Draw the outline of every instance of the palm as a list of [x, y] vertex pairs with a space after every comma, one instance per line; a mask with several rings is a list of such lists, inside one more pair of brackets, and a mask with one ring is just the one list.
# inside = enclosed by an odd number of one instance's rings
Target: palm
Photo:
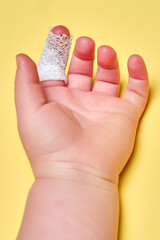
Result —
[[[42, 83], [43, 88], [47, 102], [44, 104], [45, 99], [42, 99], [42, 92], [38, 93], [42, 100], [38, 104], [40, 107], [30, 113], [25, 121], [19, 116], [19, 125], [20, 135], [26, 151], [32, 164], [33, 168], [37, 168], [37, 163], [47, 164], [53, 162], [75, 162], [82, 165], [86, 165], [90, 167], [104, 172], [113, 177], [122, 170], [132, 151], [137, 127], [138, 121], [144, 109], [146, 103], [148, 91], [148, 80], [136, 80], [139, 79], [145, 79], [147, 75], [144, 63], [140, 57], [137, 58], [140, 64], [136, 66], [136, 69], [132, 69], [131, 75], [136, 75], [130, 77], [129, 86], [122, 98], [118, 98], [119, 84], [119, 71], [116, 59], [111, 58], [107, 63], [114, 66], [107, 73], [99, 66], [94, 86], [91, 92], [91, 76], [89, 80], [88, 75], [92, 75], [93, 58], [92, 64], [87, 61], [88, 66], [86, 75], [81, 73], [75, 63], [78, 58], [73, 55], [68, 76], [69, 86], [55, 86], [47, 87]], [[106, 83], [98, 80], [99, 77], [105, 76], [106, 73]], [[102, 52], [99, 56], [99, 62], [103, 57]], [[84, 63], [81, 63], [82, 71], [84, 71]], [[107, 82], [108, 77], [112, 82]], [[89, 55], [92, 55], [93, 48]], [[82, 81], [88, 84], [81, 84]], [[140, 74], [139, 78], [136, 74]]]
[[[37, 155], [35, 160], [51, 161], [58, 161], [71, 162], [75, 161], [106, 172], [121, 171], [132, 150], [137, 126], [137, 113], [134, 107], [128, 102], [122, 99], [115, 97], [110, 97], [106, 96], [102, 93], [86, 92], [73, 89], [73, 90], [61, 87], [55, 87], [53, 94], [53, 101], [43, 106], [33, 117], [30, 131], [27, 131], [30, 136], [29, 147], [28, 151]], [[101, 157], [97, 163], [97, 156], [103, 156], [103, 158]]]

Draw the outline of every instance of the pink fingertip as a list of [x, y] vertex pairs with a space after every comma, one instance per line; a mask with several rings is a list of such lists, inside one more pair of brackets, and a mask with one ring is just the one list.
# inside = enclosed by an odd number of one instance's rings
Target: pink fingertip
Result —
[[94, 58], [95, 52], [94, 54], [95, 44], [94, 40], [88, 37], [82, 36], [77, 39], [74, 51], [74, 53], [77, 57], [82, 59], [85, 60], [93, 60]]
[[130, 77], [143, 80], [144, 78], [144, 80], [148, 79], [148, 75], [144, 60], [143, 59], [140, 55], [135, 54], [131, 56], [130, 57], [128, 60], [128, 68]]
[[62, 36], [64, 34], [68, 36], [70, 36], [70, 31], [69, 31], [67, 27], [66, 29], [66, 27], [62, 25], [59, 25], [53, 28], [52, 29], [52, 33], [54, 33], [54, 34]]
[[112, 47], [105, 45], [101, 45], [103, 46], [99, 47], [98, 52], [98, 64], [102, 67], [106, 69], [113, 69], [117, 67], [118, 65], [117, 55], [115, 51]]

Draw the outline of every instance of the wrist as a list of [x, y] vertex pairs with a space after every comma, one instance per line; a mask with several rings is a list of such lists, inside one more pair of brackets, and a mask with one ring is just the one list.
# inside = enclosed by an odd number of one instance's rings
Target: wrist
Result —
[[49, 233], [50, 239], [58, 240], [59, 239], [71, 240], [75, 239], [80, 240], [91, 240], [116, 239], [118, 227], [118, 216], [119, 210], [118, 201], [118, 188], [117, 184], [105, 181], [107, 187], [98, 187], [88, 182], [83, 183], [74, 179], [74, 180], [68, 179], [70, 180], [47, 178], [39, 178], [34, 183], [30, 191], [27, 202], [24, 217], [20, 231], [19, 236], [16, 240], [44, 240]]
[[108, 171], [108, 173], [104, 172], [101, 170], [96, 169], [86, 164], [84, 164], [77, 162], [76, 162], [75, 162], [53, 161], [55, 162], [43, 162], [36, 164], [32, 165], [34, 172], [36, 180], [45, 178], [52, 179], [57, 179], [64, 181], [71, 181], [83, 184], [87, 184], [92, 185], [96, 187], [104, 188], [104, 189], [109, 186], [116, 185], [118, 185], [119, 178], [119, 174]]

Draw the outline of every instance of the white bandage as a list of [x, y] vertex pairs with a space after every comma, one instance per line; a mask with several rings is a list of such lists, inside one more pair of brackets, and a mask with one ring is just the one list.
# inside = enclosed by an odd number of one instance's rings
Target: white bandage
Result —
[[64, 34], [62, 36], [52, 33], [52, 28], [54, 27], [50, 27], [50, 30], [46, 40], [44, 48], [37, 66], [38, 73], [40, 81], [51, 80], [64, 80], [66, 84], [67, 78], [65, 72], [65, 71], [67, 64], [70, 49], [71, 43], [73, 36], [68, 36]]

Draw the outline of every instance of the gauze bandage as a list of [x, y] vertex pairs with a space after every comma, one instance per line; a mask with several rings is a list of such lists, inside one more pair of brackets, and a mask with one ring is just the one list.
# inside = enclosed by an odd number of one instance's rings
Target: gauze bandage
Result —
[[62, 36], [53, 33], [52, 30], [53, 27], [50, 27], [50, 30], [46, 40], [44, 48], [37, 66], [38, 73], [40, 81], [51, 80], [64, 80], [66, 84], [67, 78], [65, 72], [65, 71], [67, 64], [70, 49], [71, 45], [71, 41], [73, 37], [72, 35], [68, 36], [64, 34]]

